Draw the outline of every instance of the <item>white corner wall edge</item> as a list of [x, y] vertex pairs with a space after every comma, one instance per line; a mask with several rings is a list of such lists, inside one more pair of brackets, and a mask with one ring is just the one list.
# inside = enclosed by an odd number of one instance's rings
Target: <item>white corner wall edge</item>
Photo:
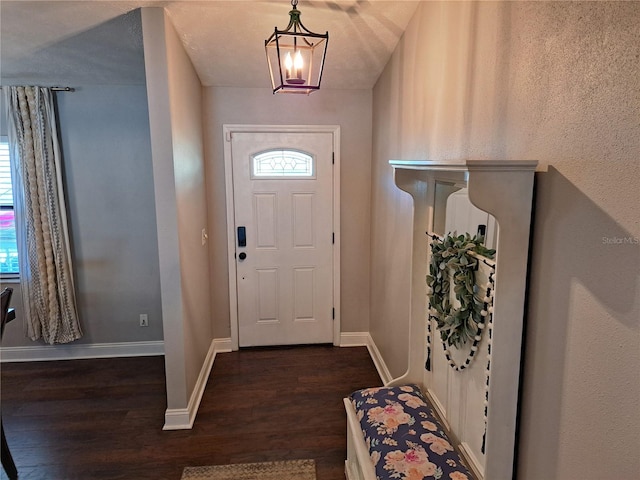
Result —
[[165, 423], [162, 430], [174, 430], [191, 429], [193, 425], [208, 379], [214, 363], [215, 358], [218, 353], [232, 352], [232, 343], [231, 338], [225, 338], [223, 339], [213, 339], [207, 354], [189, 401], [187, 408], [181, 409], [167, 409], [165, 412]]
[[342, 332], [340, 335], [340, 347], [345, 347], [366, 346], [371, 358], [382, 381], [385, 385], [390, 382], [393, 378], [382, 356], [369, 332]]
[[47, 361], [81, 359], [147, 356], [157, 356], [164, 355], [164, 341], [145, 341], [143, 342], [130, 342], [83, 344], [43, 345], [12, 347], [0, 347], [0, 359], [1, 363], [18, 362]]

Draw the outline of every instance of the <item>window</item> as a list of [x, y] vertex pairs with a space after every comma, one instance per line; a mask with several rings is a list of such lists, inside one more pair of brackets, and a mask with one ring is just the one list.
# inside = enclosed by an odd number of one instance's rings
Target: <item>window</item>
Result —
[[9, 146], [7, 137], [0, 137], [0, 274], [19, 274], [15, 220], [13, 204], [11, 173], [11, 169], [9, 155]]
[[277, 149], [260, 153], [252, 157], [252, 178], [315, 178], [315, 165], [314, 158], [306, 153], [294, 150], [289, 150]]

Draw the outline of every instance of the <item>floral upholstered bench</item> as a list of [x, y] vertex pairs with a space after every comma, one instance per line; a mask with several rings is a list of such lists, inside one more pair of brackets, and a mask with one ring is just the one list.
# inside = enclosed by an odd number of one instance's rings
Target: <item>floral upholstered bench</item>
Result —
[[[385, 480], [389, 479], [412, 480], [434, 479], [453, 480], [470, 480], [475, 478], [451, 443], [432, 407], [415, 384], [395, 387], [384, 387], [370, 388], [354, 392], [345, 402], [348, 415], [355, 413], [368, 454], [368, 458], [355, 458], [355, 453], [348, 453], [346, 472], [349, 480]], [[355, 438], [349, 443], [359, 442], [363, 439]], [[364, 465], [368, 462], [373, 465]]]

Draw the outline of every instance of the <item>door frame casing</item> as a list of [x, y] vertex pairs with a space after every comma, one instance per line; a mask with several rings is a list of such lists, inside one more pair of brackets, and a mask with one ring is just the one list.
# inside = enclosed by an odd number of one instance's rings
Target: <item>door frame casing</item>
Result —
[[238, 314], [237, 276], [235, 253], [235, 213], [232, 160], [232, 144], [231, 140], [234, 133], [331, 133], [333, 140], [332, 199], [334, 241], [333, 246], [333, 299], [334, 309], [333, 332], [333, 345], [340, 346], [341, 321], [340, 304], [340, 194], [340, 125], [289, 125], [223, 124], [223, 131], [227, 227], [227, 244], [229, 279], [229, 313], [231, 337], [231, 347], [235, 352], [239, 347]]

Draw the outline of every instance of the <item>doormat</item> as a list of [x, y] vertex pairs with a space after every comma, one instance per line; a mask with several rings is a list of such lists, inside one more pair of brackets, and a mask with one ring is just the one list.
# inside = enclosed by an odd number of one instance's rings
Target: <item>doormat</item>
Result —
[[181, 480], [315, 480], [315, 461], [311, 459], [299, 460], [253, 463], [222, 465], [191, 467], [185, 467], [182, 474]]

